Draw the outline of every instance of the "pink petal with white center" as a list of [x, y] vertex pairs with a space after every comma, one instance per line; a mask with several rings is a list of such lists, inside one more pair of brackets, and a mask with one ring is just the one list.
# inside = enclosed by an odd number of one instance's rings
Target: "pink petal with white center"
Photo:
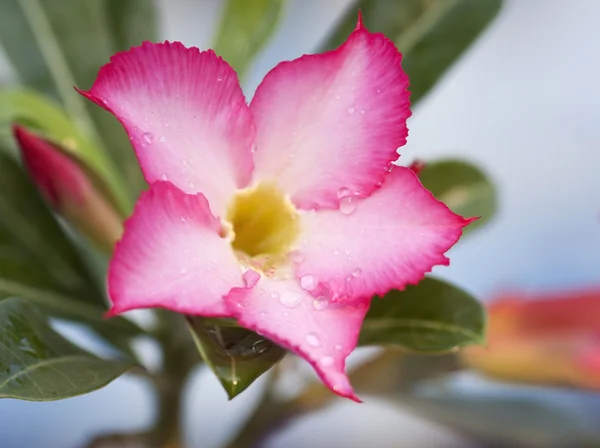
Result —
[[196, 48], [186, 48], [180, 42], [155, 44], [146, 41], [143, 45], [113, 56], [110, 63], [102, 67], [91, 89], [80, 93], [115, 115], [125, 128], [131, 140], [147, 181], [168, 180], [187, 193], [203, 193], [209, 201], [213, 212], [222, 216], [227, 201], [236, 189], [248, 183], [253, 168], [252, 147], [255, 131], [251, 113], [246, 103], [236, 75], [232, 68], [212, 51], [201, 52]]
[[447, 265], [450, 261], [443, 255], [461, 236], [463, 227], [473, 221], [456, 215], [424, 188], [412, 170], [404, 167], [394, 166], [380, 189], [364, 200], [353, 196], [342, 198], [340, 210], [322, 210], [308, 212], [302, 215], [301, 227], [304, 233], [297, 248], [300, 262], [297, 266], [297, 275], [301, 283], [309, 276], [311, 285], [322, 285], [318, 290], [336, 300], [371, 297], [384, 294], [392, 289], [402, 289], [409, 284], [416, 284], [436, 265]]
[[258, 88], [250, 106], [257, 126], [254, 180], [275, 180], [291, 197], [296, 206], [303, 209], [316, 207], [337, 208], [340, 188], [367, 196], [378, 187], [389, 169], [390, 163], [398, 159], [397, 149], [406, 143], [407, 131], [406, 121], [410, 114], [409, 105], [408, 78], [401, 68], [401, 55], [390, 40], [381, 34], [371, 34], [360, 24], [339, 49], [318, 55], [307, 55], [293, 61], [281, 63], [268, 74]]
[[226, 299], [227, 305], [242, 326], [257, 332], [308, 361], [325, 384], [337, 394], [359, 401], [353, 391], [345, 371], [345, 359], [356, 346], [361, 325], [369, 305], [369, 300], [351, 304], [328, 304], [316, 301], [310, 294], [300, 288], [295, 280], [279, 280], [262, 277], [253, 288], [234, 288]]
[[140, 197], [132, 217], [127, 220], [123, 238], [117, 245], [110, 265], [108, 279], [109, 293], [113, 306], [109, 314], [114, 315], [129, 310], [141, 308], [160, 307], [187, 314], [209, 316], [229, 316], [222, 298], [234, 287], [243, 285], [242, 274], [228, 240], [220, 237], [221, 224], [211, 213], [206, 199], [202, 194], [187, 195], [169, 182], [156, 182]]

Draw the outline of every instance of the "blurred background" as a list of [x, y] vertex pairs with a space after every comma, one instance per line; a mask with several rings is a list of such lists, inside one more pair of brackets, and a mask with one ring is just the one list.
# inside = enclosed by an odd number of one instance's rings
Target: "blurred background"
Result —
[[[600, 301], [600, 131], [600, 90], [597, 86], [600, 3], [595, 0], [505, 0], [497, 17], [416, 106], [410, 119], [408, 144], [401, 150], [403, 165], [417, 159], [460, 157], [478, 165], [498, 188], [498, 210], [492, 221], [451, 250], [451, 266], [434, 270], [439, 277], [449, 280], [487, 302], [508, 294], [522, 300], [543, 299], [564, 292], [565, 298], [589, 294], [589, 303]], [[600, 446], [600, 398], [592, 391], [501, 383], [472, 372], [458, 372], [443, 381], [425, 381], [409, 400], [365, 396], [362, 406], [338, 398], [322, 409], [299, 418], [277, 431], [261, 446], [289, 448], [339, 446], [357, 448], [373, 444], [382, 447], [547, 446]], [[44, 403], [0, 400], [0, 446], [4, 448], [37, 447], [79, 447], [97, 433], [142, 428], [152, 419], [152, 400], [143, 382], [125, 375], [98, 392], [64, 401]], [[331, 29], [355, 3], [349, 0], [290, 0], [272, 39], [258, 55], [243, 85], [249, 99], [265, 74], [280, 61], [317, 51]], [[257, 403], [265, 377], [231, 403], [210, 371], [200, 368], [186, 385], [184, 430], [189, 447], [218, 448], [232, 435], [232, 428], [243, 424]], [[209, 49], [225, 4], [217, 0], [157, 0], [159, 37]], [[0, 48], [0, 85], [16, 84], [19, 79]], [[372, 356], [373, 350], [361, 349], [352, 358], [355, 366]], [[311, 378], [311, 372], [282, 378], [284, 384], [298, 384], [298, 377]], [[155, 351], [141, 342], [149, 364]], [[68, 327], [62, 330], [81, 338], [76, 328]], [[586, 349], [592, 353], [596, 346], [586, 338]], [[593, 330], [599, 347], [600, 324]], [[565, 305], [565, 314], [577, 305]]]

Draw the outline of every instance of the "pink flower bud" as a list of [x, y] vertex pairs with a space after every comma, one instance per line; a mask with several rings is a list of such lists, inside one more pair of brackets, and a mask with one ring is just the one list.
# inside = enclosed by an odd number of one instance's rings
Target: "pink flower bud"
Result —
[[14, 125], [13, 132], [19, 147], [24, 166], [38, 189], [54, 211], [100, 247], [111, 251], [116, 241], [120, 238], [122, 231], [122, 219], [114, 207], [92, 182], [84, 170], [76, 160], [68, 155], [55, 144], [31, 132], [23, 126]]

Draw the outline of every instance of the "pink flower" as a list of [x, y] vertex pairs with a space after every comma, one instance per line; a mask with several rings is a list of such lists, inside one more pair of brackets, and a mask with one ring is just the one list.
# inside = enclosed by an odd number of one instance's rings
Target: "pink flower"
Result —
[[112, 315], [136, 308], [164, 307], [184, 314], [236, 318], [242, 326], [258, 332], [307, 360], [330, 389], [343, 396], [356, 399], [344, 370], [345, 360], [355, 347], [360, 328], [372, 297], [416, 283], [436, 264], [449, 264], [444, 254], [460, 237], [462, 228], [469, 223], [432, 197], [410, 169], [390, 165], [398, 158], [397, 149], [406, 142], [409, 107], [408, 80], [400, 65], [401, 55], [386, 37], [368, 32], [360, 23], [340, 49], [279, 64], [265, 78], [248, 106], [233, 69], [213, 52], [185, 48], [181, 43], [146, 44], [115, 56], [100, 72], [92, 88], [82, 94], [114, 114], [127, 130], [150, 188], [142, 195], [115, 251], [109, 271], [109, 291], [113, 304]]
[[462, 359], [469, 366], [499, 379], [540, 384], [567, 385], [600, 391], [600, 290], [581, 290], [536, 294], [515, 293], [499, 297], [490, 304], [486, 347], [468, 347], [461, 352]]

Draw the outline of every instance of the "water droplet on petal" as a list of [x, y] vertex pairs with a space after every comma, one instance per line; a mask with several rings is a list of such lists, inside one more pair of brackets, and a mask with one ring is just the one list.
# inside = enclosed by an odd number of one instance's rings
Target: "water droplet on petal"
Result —
[[170, 125], [168, 122], [166, 122], [162, 125], [167, 128], [171, 126]]
[[308, 333], [305, 337], [306, 340], [309, 345], [313, 347], [319, 347], [320, 345], [320, 341], [318, 337], [315, 333]]
[[268, 315], [269, 314], [268, 311], [264, 310], [265, 311], [262, 311], [261, 310], [260, 315], [264, 317]]
[[348, 109], [348, 113], [353, 114], [355, 112], [355, 108], [354, 106], [350, 106]]
[[165, 136], [161, 136], [159, 139], [160, 144], [161, 143], [165, 143], [166, 139], [166, 137]]
[[318, 311], [322, 311], [326, 309], [329, 305], [329, 302], [326, 297], [322, 296], [319, 296], [313, 300], [313, 305], [314, 309]]
[[362, 270], [361, 268], [357, 268], [352, 271], [352, 277], [357, 278], [361, 276], [363, 271]]
[[332, 366], [334, 363], [334, 359], [330, 356], [324, 356], [320, 358], [320, 362], [322, 366], [327, 367]]
[[166, 174], [164, 174], [161, 176], [161, 180], [166, 181], [168, 178]]
[[343, 187], [338, 190], [337, 195], [339, 199], [343, 198], [343, 197], [351, 195], [352, 193], [350, 189], [345, 187]]
[[185, 275], [187, 273], [187, 269], [185, 268], [181, 268], [180, 270], [180, 274]]
[[216, 79], [219, 82], [223, 80], [224, 78], [225, 77], [221, 74], [222, 75], [218, 75]]
[[300, 279], [300, 284], [303, 289], [308, 291], [312, 291], [316, 289], [317, 284], [316, 279], [313, 275], [307, 274], [308, 275], [303, 275]]
[[356, 210], [357, 206], [357, 202], [355, 197], [351, 196], [346, 196], [342, 198], [341, 197], [339, 208], [341, 212], [342, 213], [347, 215], [351, 214]]
[[336, 344], [334, 347], [335, 350], [339, 351], [344, 347], [340, 344]]
[[193, 158], [190, 158], [189, 161], [190, 165], [193, 165], [195, 162]]
[[144, 133], [143, 133], [142, 137], [143, 139], [146, 143], [150, 144], [152, 143], [154, 139], [154, 135], [152, 133], [148, 132]]
[[274, 299], [278, 299], [280, 295], [279, 294], [277, 291], [271, 291], [269, 295], [270, 297], [270, 298]]
[[186, 166], [187, 164], [187, 160], [182, 160], [182, 162], [181, 162], [183, 166]]
[[295, 292], [289, 291], [285, 291], [287, 292], [282, 293], [279, 298], [279, 302], [283, 305], [289, 308], [294, 308], [301, 304], [302, 299], [301, 295]]
[[365, 109], [361, 109], [360, 113], [362, 114], [366, 114], [367, 111]]
[[193, 182], [189, 182], [189, 183], [188, 185], [190, 189], [194, 189], [195, 188], [195, 184]]
[[295, 250], [295, 251], [290, 252], [289, 257], [292, 262], [298, 264], [302, 263], [305, 259], [304, 255], [299, 251]]

